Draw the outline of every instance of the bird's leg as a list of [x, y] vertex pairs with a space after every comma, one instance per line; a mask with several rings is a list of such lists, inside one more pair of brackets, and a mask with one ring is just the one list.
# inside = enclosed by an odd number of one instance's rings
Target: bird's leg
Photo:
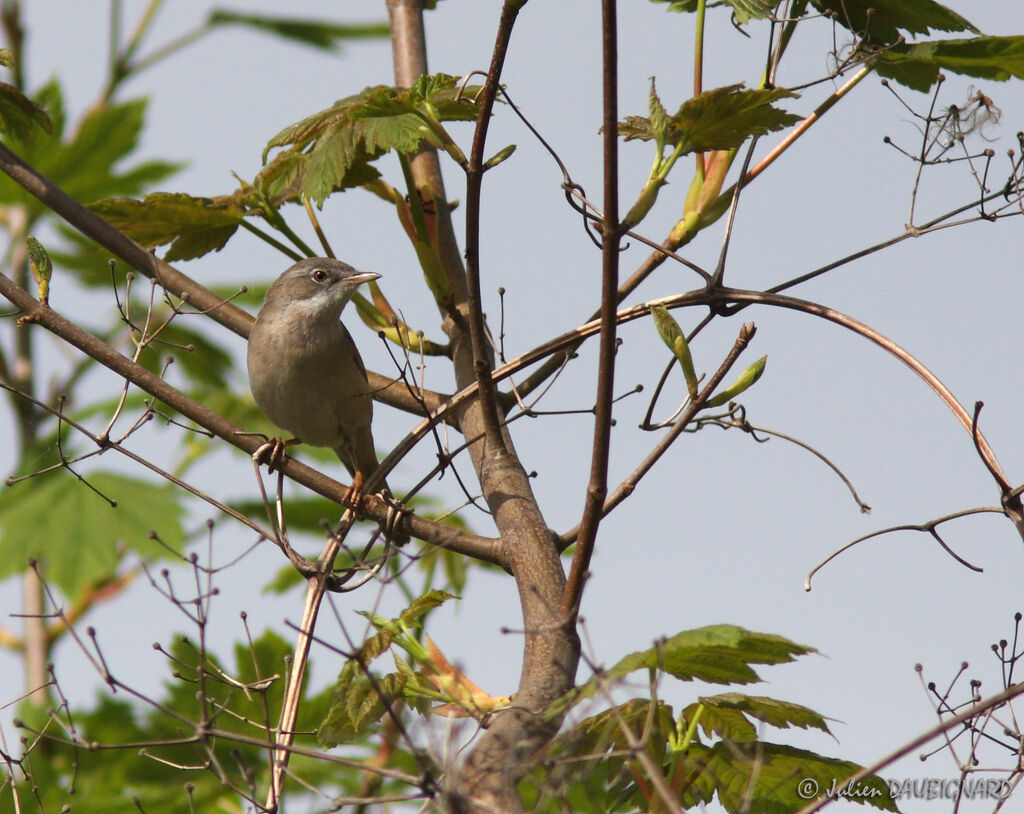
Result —
[[364, 479], [361, 472], [356, 470], [353, 476], [352, 481], [342, 500], [342, 504], [354, 510], [358, 510], [364, 496], [362, 490]]

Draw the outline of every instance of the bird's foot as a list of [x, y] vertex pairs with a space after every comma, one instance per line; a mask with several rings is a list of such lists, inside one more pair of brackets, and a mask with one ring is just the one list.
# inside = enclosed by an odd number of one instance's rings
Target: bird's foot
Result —
[[358, 510], [362, 501], [364, 496], [362, 490], [364, 480], [362, 474], [357, 470], [353, 477], [352, 482], [342, 499], [342, 504], [354, 510]]
[[268, 472], [272, 473], [275, 469], [283, 465], [287, 459], [286, 448], [302, 443], [299, 439], [293, 438], [287, 441], [275, 436], [269, 439], [252, 454], [253, 459], [257, 464], [264, 463], [268, 464]]
[[398, 546], [403, 546], [408, 543], [410, 538], [409, 534], [397, 528], [404, 517], [411, 514], [413, 511], [393, 497], [389, 491], [385, 489], [380, 495], [387, 507], [386, 519], [382, 529], [387, 538]]

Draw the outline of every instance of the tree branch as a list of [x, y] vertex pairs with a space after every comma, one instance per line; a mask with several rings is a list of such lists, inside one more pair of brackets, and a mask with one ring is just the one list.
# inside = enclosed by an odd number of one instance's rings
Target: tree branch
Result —
[[[215, 321], [247, 340], [254, 317], [175, 269], [104, 221], [25, 162], [5, 145], [0, 142], [0, 169], [73, 227], [142, 274], [155, 280], [169, 292], [209, 315]], [[375, 400], [421, 416], [424, 408], [405, 386], [396, 386], [393, 378], [367, 371], [370, 388]], [[443, 395], [429, 391], [420, 391], [430, 409], [436, 409], [447, 398]], [[452, 423], [458, 427], [458, 416], [453, 416]]]
[[621, 227], [618, 217], [618, 123], [617, 100], [617, 15], [616, 0], [602, 0], [604, 220], [602, 226], [602, 294], [600, 314], [600, 337], [594, 431], [590, 476], [572, 564], [560, 610], [568, 623], [575, 623], [606, 498], [616, 351], [616, 315]]
[[[602, 516], [606, 516], [631, 495], [640, 481], [678, 438], [700, 411], [706, 407], [706, 403], [753, 337], [756, 330], [751, 322], [742, 327], [738, 337], [726, 358], [707, 382], [698, 395], [675, 421], [670, 431], [661, 439], [628, 477], [605, 501], [602, 507]], [[579, 537], [581, 524], [560, 536], [559, 543], [563, 551]]]
[[[83, 330], [49, 307], [42, 304], [4, 275], [0, 274], [0, 293], [25, 313], [27, 322], [37, 323], [225, 441], [251, 455], [263, 444], [261, 438], [234, 425], [204, 405], [188, 397], [159, 377], [116, 351], [107, 344]], [[414, 536], [453, 550], [494, 563], [499, 563], [495, 540], [464, 534], [414, 515], [408, 515], [405, 520], [407, 530]], [[319, 494], [341, 504], [349, 488], [294, 459], [288, 459], [281, 468], [290, 478]], [[367, 500], [364, 508], [367, 516], [380, 523], [387, 523], [389, 508], [382, 500]]]
[[[463, 398], [456, 397], [442, 410], [457, 409], [463, 436], [474, 440], [467, 448], [501, 538], [501, 559], [515, 577], [522, 607], [525, 635], [522, 675], [514, 706], [500, 715], [474, 747], [451, 791], [481, 810], [523, 810], [516, 784], [530, 768], [530, 759], [558, 725], [541, 714], [549, 703], [571, 687], [578, 662], [579, 644], [574, 628], [561, 626], [558, 611], [565, 580], [553, 534], [545, 523], [525, 471], [503, 424], [495, 420], [498, 406], [486, 407], [472, 397], [482, 385], [490, 389], [492, 359], [489, 349], [473, 346], [473, 319], [480, 319], [476, 329], [484, 336], [478, 279], [471, 284], [459, 256], [436, 153], [426, 145], [410, 164], [418, 192], [436, 207], [438, 232], [436, 250], [447, 277], [452, 302], [443, 304], [446, 333], [450, 336], [455, 379]], [[394, 46], [397, 85], [407, 86], [427, 71], [421, 0], [387, 0]], [[499, 82], [505, 55], [517, 15], [525, 0], [505, 0], [502, 10], [486, 87], [492, 96]], [[479, 239], [479, 199], [477, 195], [467, 206], [467, 244], [476, 246]], [[485, 133], [478, 132], [473, 141], [482, 155]], [[478, 252], [472, 259], [474, 277], [479, 274]], [[476, 128], [486, 126], [483, 104]]]

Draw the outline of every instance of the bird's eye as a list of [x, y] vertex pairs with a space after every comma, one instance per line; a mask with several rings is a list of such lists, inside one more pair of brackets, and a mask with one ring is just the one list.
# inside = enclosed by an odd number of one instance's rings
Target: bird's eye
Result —
[[317, 268], [311, 273], [311, 277], [313, 281], [319, 283], [323, 283], [327, 281], [329, 276], [325, 270]]

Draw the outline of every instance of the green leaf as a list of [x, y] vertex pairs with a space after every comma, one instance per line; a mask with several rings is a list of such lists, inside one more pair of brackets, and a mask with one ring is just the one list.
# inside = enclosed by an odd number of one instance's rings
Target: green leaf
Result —
[[791, 662], [797, 656], [818, 652], [813, 648], [797, 644], [779, 636], [754, 632], [730, 625], [716, 625], [679, 633], [658, 643], [654, 647], [628, 655], [611, 668], [569, 692], [550, 707], [551, 714], [560, 714], [583, 699], [592, 697], [614, 682], [639, 669], [659, 670], [683, 681], [699, 680], [717, 684], [747, 684], [761, 681], [751, 664], [775, 664]]
[[[75, 599], [82, 590], [115, 574], [128, 549], [145, 558], [169, 556], [164, 548], [151, 542], [150, 532], [155, 531], [168, 546], [179, 550], [185, 542], [181, 521], [184, 511], [176, 490], [106, 472], [89, 473], [86, 477], [89, 487], [65, 472], [60, 472], [17, 483], [0, 494], [0, 546], [6, 554], [0, 560], [0, 578], [23, 571], [32, 557], [42, 564], [44, 576], [66, 595]], [[114, 507], [92, 489], [117, 502]]]
[[208, 19], [209, 26], [242, 25], [325, 50], [336, 50], [340, 40], [378, 38], [386, 38], [390, 31], [388, 23], [342, 24], [294, 18], [242, 14], [222, 9], [214, 9]]
[[[19, 757], [31, 783], [39, 783], [27, 796], [17, 789], [0, 797], [0, 812], [24, 811], [11, 801], [33, 799], [34, 811], [72, 810], [81, 814], [140, 811], [150, 814], [176, 814], [183, 811], [229, 811], [237, 809], [238, 788], [252, 789], [252, 777], [266, 775], [268, 749], [220, 736], [207, 738], [201, 753], [217, 771], [194, 771], [183, 777], [182, 765], [195, 765], [195, 743], [183, 742], [182, 732], [211, 726], [250, 738], [273, 738], [265, 733], [278, 719], [291, 645], [275, 633], [268, 632], [248, 644], [235, 646], [232, 659], [222, 660], [180, 635], [168, 647], [176, 676], [167, 681], [163, 695], [151, 693], [145, 702], [102, 697], [91, 708], [77, 702], [70, 717], [65, 708], [50, 709], [53, 705], [25, 704], [18, 712], [35, 730], [75, 732], [76, 738], [30, 738]], [[299, 732], [310, 732], [326, 712], [329, 695], [303, 695], [297, 726]], [[329, 762], [316, 761], [330, 768], [332, 788], [348, 780], [355, 795], [362, 775]], [[297, 772], [308, 782], [311, 776], [305, 764]], [[296, 743], [309, 746], [310, 740], [299, 734]], [[82, 748], [82, 743], [95, 744], [98, 748]], [[104, 641], [104, 628], [99, 629], [100, 642]], [[302, 759], [293, 754], [292, 766]], [[148, 744], [140, 755], [140, 744]]]
[[660, 669], [680, 680], [697, 680], [722, 684], [759, 682], [760, 678], [750, 665], [789, 663], [797, 656], [817, 652], [812, 648], [794, 643], [780, 636], [757, 633], [729, 625], [716, 625], [676, 634], [651, 648], [625, 657], [608, 672], [611, 677], [620, 677], [641, 668]]
[[652, 77], [649, 95], [649, 119], [650, 131], [655, 140], [660, 154], [668, 138], [668, 114], [656, 92], [655, 81]]
[[370, 663], [396, 643], [407, 649], [411, 647], [424, 652], [422, 646], [409, 634], [400, 631], [404, 628], [422, 627], [422, 617], [454, 596], [445, 592], [432, 590], [417, 598], [395, 619], [389, 620], [370, 613], [364, 613], [378, 629], [377, 634], [366, 640], [355, 655], [345, 662], [333, 691], [331, 707], [318, 732], [321, 745], [332, 746], [348, 741], [362, 734], [383, 716], [388, 705], [401, 698], [411, 676], [411, 668], [404, 671], [403, 662], [396, 657], [400, 671], [380, 678], [370, 678], [367, 674]]
[[698, 382], [695, 372], [691, 354], [683, 331], [664, 305], [652, 305], [650, 311], [657, 330], [662, 339], [679, 361], [685, 378], [690, 399], [696, 399]]
[[366, 98], [380, 88], [367, 88], [361, 93], [338, 101], [331, 107], [284, 129], [268, 142], [263, 158], [274, 147], [288, 148], [262, 169], [255, 183], [269, 195], [289, 193], [296, 196], [305, 195], [319, 205], [332, 191], [352, 186], [349, 174], [393, 148], [403, 152], [413, 152], [421, 140], [418, 121], [411, 117], [403, 119], [389, 119], [385, 127], [374, 121], [356, 121], [352, 119], [352, 112], [361, 107]]
[[52, 262], [44, 246], [32, 235], [27, 235], [26, 240], [26, 246], [31, 272], [36, 282], [40, 301], [46, 304], [48, 297], [49, 285], [52, 275]]
[[928, 34], [933, 30], [950, 32], [967, 31], [980, 34], [979, 30], [966, 19], [945, 6], [931, 0], [811, 0], [811, 4], [820, 12], [830, 15], [838, 24], [847, 28], [866, 44], [885, 45], [898, 42], [902, 31], [912, 34]]
[[431, 590], [415, 599], [407, 608], [400, 613], [398, 620], [407, 627], [419, 627], [424, 616], [450, 599], [457, 598], [453, 595], [441, 590]]
[[[709, 2], [707, 7], [730, 7], [739, 25], [747, 23], [750, 19], [765, 19], [771, 14], [777, 4], [776, 0], [719, 0], [719, 2]], [[680, 12], [696, 12], [699, 0], [652, 0], [652, 2], [659, 2], [668, 3], [667, 11]]]
[[731, 385], [707, 401], [709, 407], [716, 407], [722, 405], [735, 398], [754, 384], [763, 374], [766, 364], [766, 355], [762, 357], [747, 367]]
[[729, 740], [740, 742], [750, 742], [757, 739], [757, 729], [748, 719], [752, 718], [780, 729], [792, 726], [805, 729], [810, 727], [831, 734], [824, 718], [815, 711], [803, 706], [766, 697], [751, 696], [737, 693], [727, 693], [703, 698], [683, 710], [683, 717], [690, 722], [701, 706], [699, 725], [706, 735], [716, 735]]
[[516, 144], [510, 144], [500, 150], [484, 162], [484, 170], [492, 169], [505, 161], [516, 151]]
[[383, 717], [390, 705], [400, 699], [408, 678], [398, 672], [370, 679], [355, 661], [348, 661], [334, 689], [330, 706], [322, 722], [317, 729], [317, 737], [321, 746], [329, 748], [350, 741], [363, 734]]
[[668, 739], [674, 728], [672, 708], [658, 701], [654, 708], [650, 699], [633, 699], [589, 717], [561, 732], [547, 747], [537, 769], [521, 783], [520, 788], [528, 810], [545, 814], [563, 811], [605, 813], [624, 809], [613, 804], [634, 783], [636, 766], [627, 729], [635, 739], [643, 741], [645, 750], [659, 766], [665, 757]]
[[[226, 350], [203, 333], [185, 326], [179, 318], [163, 328], [156, 339], [149, 344], [139, 362], [155, 373], [163, 368], [166, 356], [171, 355], [193, 387], [193, 395], [212, 390], [223, 390], [229, 387], [229, 375], [235, 368], [235, 360]], [[166, 310], [157, 311], [157, 319], [166, 316]]]
[[14, 86], [7, 83], [0, 83], [0, 131], [16, 139], [24, 144], [32, 144], [38, 127], [47, 133], [52, 132], [53, 126], [46, 109], [40, 104], [30, 99]]
[[282, 130], [267, 143], [263, 161], [274, 147], [286, 148], [267, 164], [256, 180], [256, 185], [271, 195], [305, 195], [320, 206], [331, 192], [368, 182], [378, 174], [366, 165], [392, 149], [405, 155], [416, 152], [424, 138], [433, 134], [427, 122], [476, 119], [475, 88], [467, 88], [457, 102], [457, 78], [441, 74], [420, 78], [412, 89], [398, 89], [382, 86], [368, 87], [359, 93], [340, 100], [331, 107]]
[[[658, 743], [663, 744], [656, 750], [664, 753], [664, 745], [674, 728], [672, 707], [657, 701], [657, 707], [652, 712], [650, 699], [632, 699], [625, 703], [603, 711], [587, 718], [559, 736], [560, 748], [565, 749], [566, 755], [576, 756], [590, 754], [599, 754], [608, 749], [629, 749], [630, 745], [624, 726], [635, 736], [642, 732], [648, 732], [651, 744]], [[648, 728], [648, 720], [653, 721], [653, 727]]]
[[163, 162], [145, 162], [124, 173], [114, 168], [137, 148], [143, 126], [147, 100], [140, 99], [113, 105], [99, 105], [91, 109], [78, 126], [72, 139], [52, 152], [36, 166], [69, 194], [79, 200], [88, 201], [115, 195], [129, 195], [140, 191], [147, 185], [163, 179], [179, 169], [182, 165]]
[[[685, 776], [692, 772], [699, 772], [704, 779], [710, 779], [721, 804], [729, 813], [793, 814], [805, 807], [819, 794], [823, 795], [861, 769], [856, 764], [788, 746], [764, 742], [739, 743], [720, 741], [709, 748], [695, 744], [683, 755], [675, 755], [674, 775]], [[899, 811], [885, 782], [877, 776], [871, 776], [854, 787], [846, 799], [887, 811]], [[684, 793], [680, 803], [687, 808], [697, 803]]]
[[[36, 100], [48, 110], [53, 123], [52, 133], [37, 132], [30, 145], [24, 142], [14, 148], [24, 159], [71, 196], [82, 201], [91, 201], [112, 196], [133, 195], [176, 172], [183, 165], [162, 161], [147, 161], [128, 168], [122, 167], [124, 161], [137, 147], [144, 121], [146, 100], [136, 100], [118, 104], [95, 105], [85, 116], [65, 142], [65, 117], [61, 92], [57, 83], [49, 83], [36, 94]], [[0, 203], [22, 203], [34, 217], [47, 209], [12, 180], [0, 175]]]
[[[535, 771], [523, 784], [531, 810], [543, 812], [565, 811], [565, 800], [572, 800], [571, 810], [596, 812], [650, 810], [648, 769], [635, 754], [637, 740], [661, 772], [668, 787], [678, 791], [681, 808], [700, 810], [717, 796], [725, 811], [749, 814], [792, 814], [807, 805], [819, 791], [823, 793], [860, 769], [857, 765], [795, 748], [756, 740], [755, 728], [744, 715], [777, 726], [814, 727], [828, 731], [821, 716], [804, 707], [770, 699], [731, 693], [699, 699], [704, 706], [701, 723], [706, 715], [716, 723], [705, 732], [722, 735], [723, 740], [708, 746], [694, 739], [685, 751], [670, 750], [669, 743], [677, 733], [671, 707], [659, 702], [654, 708], [648, 698], [635, 699], [587, 718], [559, 735], [545, 752], [542, 765], [560, 769]], [[850, 799], [888, 810], [896, 810], [885, 782], [873, 776], [851, 790]], [[697, 707], [694, 703], [682, 715], [684, 723]], [[553, 784], [560, 790], [549, 796]]]
[[[798, 96], [786, 89], [744, 89], [742, 85], [737, 84], [704, 92], [686, 101], [668, 121], [666, 143], [676, 146], [681, 145], [683, 153], [736, 148], [752, 135], [761, 135], [793, 125], [801, 119], [771, 105], [777, 99]], [[627, 141], [635, 139], [645, 140], [656, 139], [657, 135], [650, 119], [631, 116], [619, 123], [619, 132]]]
[[1024, 78], [1024, 36], [991, 37], [983, 36], [969, 39], [956, 39], [896, 45], [879, 52], [873, 59], [873, 66], [877, 73], [918, 91], [926, 92], [937, 81], [940, 70], [983, 79], [1005, 81], [1011, 78]]
[[96, 202], [89, 207], [113, 226], [124, 232], [145, 247], [150, 248], [171, 243], [165, 259], [169, 261], [192, 259], [222, 248], [237, 229], [244, 215], [233, 198], [200, 198], [181, 193], [153, 193], [140, 200], [128, 198], [116, 198]]

